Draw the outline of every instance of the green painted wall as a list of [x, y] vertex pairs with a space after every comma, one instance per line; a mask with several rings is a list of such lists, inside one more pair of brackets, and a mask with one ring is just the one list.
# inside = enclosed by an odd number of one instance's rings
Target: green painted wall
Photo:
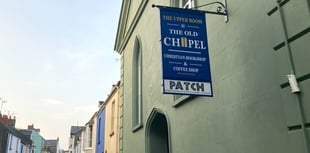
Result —
[[35, 130], [30, 130], [32, 131], [31, 138], [31, 139], [33, 142], [34, 147], [35, 145], [34, 149], [34, 153], [41, 153], [42, 150], [44, 146], [44, 140], [42, 136]]
[[[121, 84], [122, 92], [121, 96], [120, 153], [142, 153], [147, 151], [148, 121], [152, 111], [156, 108], [162, 111], [167, 116], [169, 132], [170, 148], [171, 153], [192, 153], [196, 152], [219, 153], [307, 153], [303, 128], [304, 126], [308, 132], [308, 139], [310, 139], [310, 61], [309, 6], [306, 0], [290, 0], [282, 6], [291, 47], [294, 67], [301, 91], [299, 95], [292, 94], [286, 77], [291, 71], [288, 52], [285, 46], [275, 50], [276, 46], [285, 40], [279, 12], [279, 10], [270, 15], [266, 15], [277, 5], [276, 1], [264, 0], [256, 1], [228, 0], [229, 22], [225, 24], [223, 16], [211, 15], [206, 15], [210, 59], [213, 84], [214, 97], [197, 97], [190, 99], [174, 108], [176, 102], [173, 95], [162, 95], [161, 90], [161, 59], [159, 21], [159, 9], [150, 7], [154, 3], [169, 6], [171, 2], [162, 0], [160, 1], [141, 1], [146, 5], [136, 22], [132, 27], [133, 31], [123, 38], [117, 39], [124, 41], [115, 44], [124, 44], [123, 48], [116, 50], [122, 54], [121, 75]], [[132, 62], [135, 39], [138, 34], [141, 38], [142, 54], [142, 111], [143, 127], [132, 133]], [[196, 0], [195, 5], [200, 5], [213, 1]], [[298, 103], [302, 104], [302, 114], [305, 118], [302, 123]], [[206, 8], [200, 8], [207, 10], [215, 8], [213, 6]], [[310, 144], [308, 140], [308, 149]]]

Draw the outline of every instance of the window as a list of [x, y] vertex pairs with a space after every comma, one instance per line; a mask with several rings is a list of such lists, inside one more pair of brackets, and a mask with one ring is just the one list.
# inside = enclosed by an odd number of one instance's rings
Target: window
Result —
[[[174, 100], [173, 106], [176, 107], [177, 107], [187, 102], [196, 97], [197, 96], [185, 95], [176, 94], [174, 95], [173, 96], [173, 102]], [[177, 6], [181, 8], [183, 8], [190, 9], [195, 7], [195, 3], [193, 2], [196, 0], [173, 0], [171, 4], [175, 6]]]
[[88, 142], [88, 147], [92, 147], [92, 139], [93, 129], [93, 125], [89, 125], [89, 129]]
[[116, 119], [115, 114], [115, 101], [113, 101], [112, 106], [111, 119], [111, 133], [115, 132], [114, 131], [115, 117]]
[[12, 147], [13, 135], [9, 134], [9, 150], [12, 150]]
[[181, 105], [186, 103], [196, 97], [198, 96], [188, 95], [173, 95], [173, 99], [174, 101], [173, 106], [176, 107], [180, 106]]
[[182, 95], [174, 95], [173, 99], [174, 97], [174, 101], [175, 101], [182, 97]]
[[179, 3], [180, 7], [183, 8], [193, 8], [194, 6], [194, 0], [180, 0]]
[[20, 141], [21, 140], [17, 139], [16, 146], [16, 153], [18, 152], [18, 148], [20, 143]]
[[87, 145], [88, 139], [88, 132], [87, 134], [88, 130], [87, 127], [86, 130], [82, 132], [82, 140], [83, 138], [82, 145], [83, 150], [84, 149], [88, 147]]
[[141, 90], [142, 84], [142, 57], [141, 48], [142, 50], [141, 44], [140, 37], [136, 37], [133, 54], [133, 62], [132, 69], [133, 67], [132, 76], [132, 101], [132, 108], [133, 114], [132, 118], [133, 126], [133, 132], [141, 128], [142, 126], [142, 88]]
[[97, 139], [97, 144], [100, 144], [100, 140], [101, 128], [101, 118], [99, 118], [98, 125], [97, 134], [98, 132]]

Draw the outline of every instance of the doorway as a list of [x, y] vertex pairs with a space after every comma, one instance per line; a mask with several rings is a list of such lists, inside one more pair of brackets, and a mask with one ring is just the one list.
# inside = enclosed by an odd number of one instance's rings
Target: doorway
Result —
[[151, 153], [169, 153], [169, 137], [167, 120], [165, 115], [164, 114], [157, 111], [155, 111], [151, 114], [150, 119], [148, 125], [147, 131], [148, 147], [148, 152]]

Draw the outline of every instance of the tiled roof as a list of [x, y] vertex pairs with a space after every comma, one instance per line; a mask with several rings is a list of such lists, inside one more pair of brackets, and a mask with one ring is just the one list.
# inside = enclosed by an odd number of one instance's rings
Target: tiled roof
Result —
[[58, 143], [57, 140], [45, 140], [45, 145], [48, 146], [57, 146]]
[[30, 139], [31, 137], [32, 131], [28, 130], [25, 130], [23, 129], [18, 131], [22, 132], [21, 133]]
[[84, 127], [85, 126], [71, 126], [70, 135], [73, 135], [81, 131]]
[[11, 128], [7, 126], [0, 122], [0, 130], [7, 131], [12, 134], [21, 139], [22, 143], [23, 143], [27, 144], [32, 145], [32, 140], [26, 136], [21, 132], [15, 129], [16, 128]]

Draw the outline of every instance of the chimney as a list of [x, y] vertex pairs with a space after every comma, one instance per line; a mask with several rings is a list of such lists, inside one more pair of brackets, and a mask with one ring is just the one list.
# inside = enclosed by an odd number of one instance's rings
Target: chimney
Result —
[[32, 124], [33, 125], [28, 125], [28, 130], [33, 130], [34, 129], [34, 125]]
[[8, 127], [15, 128], [16, 120], [16, 119], [15, 115], [12, 119], [11, 115], [8, 120]]
[[2, 115], [1, 120], [3, 124], [8, 125], [8, 122], [9, 120], [7, 115]]
[[99, 107], [101, 107], [104, 103], [104, 101], [99, 101], [98, 106]]
[[39, 133], [40, 133], [40, 129], [36, 129], [34, 128], [34, 124], [28, 125], [28, 128], [26, 129], [30, 130], [34, 130]]

